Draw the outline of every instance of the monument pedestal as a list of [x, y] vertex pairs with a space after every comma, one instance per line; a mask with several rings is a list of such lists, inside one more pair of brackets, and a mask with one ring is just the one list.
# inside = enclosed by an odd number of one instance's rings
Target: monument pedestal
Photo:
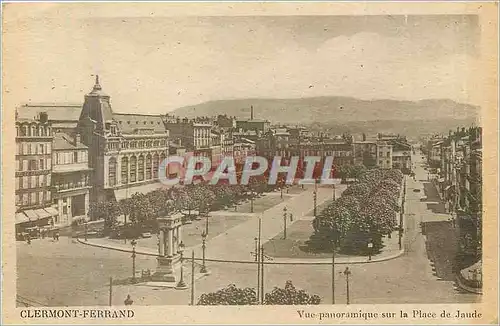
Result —
[[174, 283], [178, 281], [175, 273], [177, 268], [180, 263], [180, 255], [176, 255], [172, 257], [157, 257], [158, 265], [156, 271], [152, 276], [152, 282], [170, 282]]

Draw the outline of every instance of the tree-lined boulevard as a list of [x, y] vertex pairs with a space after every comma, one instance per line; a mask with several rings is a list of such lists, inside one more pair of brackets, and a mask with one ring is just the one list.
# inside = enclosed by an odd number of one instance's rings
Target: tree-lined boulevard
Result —
[[[456, 289], [450, 272], [446, 272], [452, 252], [442, 252], [443, 248], [453, 250], [450, 246], [442, 246], [453, 230], [447, 215], [435, 213], [432, 204], [440, 200], [427, 181], [427, 174], [419, 157], [414, 156], [415, 179], [406, 177], [405, 218], [403, 244], [404, 253], [396, 258], [376, 262], [377, 255], [372, 256], [373, 262], [364, 257], [365, 263], [342, 264], [340, 258], [334, 275], [336, 303], [346, 304], [346, 275], [342, 273], [347, 266], [350, 271], [350, 303], [445, 303], [478, 301], [480, 297]], [[38, 240], [31, 245], [21, 242], [17, 242], [18, 280], [18, 295], [39, 303], [53, 306], [60, 305], [107, 305], [109, 298], [108, 282], [110, 276], [117, 280], [131, 277], [131, 253], [95, 247], [79, 243], [73, 239], [62, 238], [60, 242], [49, 240]], [[261, 244], [283, 232], [283, 207], [294, 217], [287, 227], [300, 220], [311, 220], [309, 213], [314, 209], [312, 197], [316, 190], [318, 206], [332, 199], [332, 187], [307, 185], [304, 190], [282, 198], [276, 193], [255, 199], [256, 203], [269, 197], [280, 198], [277, 204], [261, 213], [233, 213], [247, 216], [227, 229], [221, 228], [206, 241], [206, 253], [209, 275], [196, 275], [195, 286], [196, 302], [203, 293], [215, 292], [232, 284], [242, 288], [257, 286], [257, 267], [252, 255], [255, 250], [255, 240], [259, 217], [262, 222]], [[264, 284], [265, 293], [271, 292], [275, 286], [283, 288], [285, 281], [292, 280], [295, 287], [320, 297], [322, 305], [332, 303], [331, 281], [333, 268], [325, 259], [325, 264], [307, 264], [307, 259], [301, 261], [291, 260], [291, 264], [277, 264], [286, 260], [266, 260]], [[190, 291], [180, 291], [168, 288], [139, 285], [115, 285], [113, 289], [113, 304], [121, 304], [129, 293], [136, 304], [190, 304]], [[201, 257], [201, 234], [206, 220], [193, 221], [192, 227], [200, 232], [199, 241], [186, 249], [185, 273], [188, 285], [190, 278], [190, 256], [193, 249], [197, 258]], [[155, 258], [138, 254], [136, 260], [137, 270], [155, 269], [156, 264]], [[148, 240], [138, 239], [137, 251], [157, 252], [154, 237]], [[102, 245], [131, 249], [130, 244], [117, 240], [106, 240]], [[228, 210], [221, 214], [215, 214], [208, 219], [223, 218], [232, 211]], [[345, 186], [336, 186], [336, 197], [340, 198]], [[26, 280], [37, 280], [37, 288], [33, 289]], [[211, 258], [223, 259], [228, 262], [211, 262]], [[200, 267], [200, 261], [196, 260], [196, 274]], [[100, 239], [88, 239], [92, 243], [98, 243]], [[245, 261], [248, 263], [236, 263], [228, 261]]]

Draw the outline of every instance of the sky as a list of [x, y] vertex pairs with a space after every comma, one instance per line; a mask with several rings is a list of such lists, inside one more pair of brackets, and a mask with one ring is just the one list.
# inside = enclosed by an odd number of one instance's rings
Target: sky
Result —
[[114, 112], [164, 113], [176, 108], [208, 101], [241, 98], [295, 98], [317, 96], [349, 96], [364, 99], [392, 99], [413, 100], [446, 98], [465, 103], [479, 104], [471, 91], [474, 87], [471, 77], [479, 61], [480, 30], [476, 15], [366, 16], [141, 16], [115, 15], [111, 17], [87, 14], [72, 15], [71, 11], [51, 7], [43, 13], [12, 19], [4, 24], [4, 41], [10, 45], [4, 50], [4, 63], [14, 67], [2, 86], [13, 103], [63, 102], [80, 103], [93, 86], [95, 74], [99, 74], [103, 90], [110, 95]]

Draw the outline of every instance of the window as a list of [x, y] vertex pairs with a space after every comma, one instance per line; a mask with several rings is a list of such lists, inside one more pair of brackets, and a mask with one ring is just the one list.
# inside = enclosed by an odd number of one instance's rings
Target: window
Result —
[[390, 152], [387, 152], [387, 157], [390, 157]]
[[152, 162], [151, 155], [148, 154], [146, 158], [146, 179], [149, 180], [152, 178], [152, 169], [151, 164]]
[[143, 181], [144, 179], [144, 156], [142, 155], [139, 156], [138, 165], [138, 181]]
[[135, 156], [132, 156], [130, 159], [130, 182], [136, 182], [137, 160]]
[[123, 157], [121, 163], [121, 174], [122, 184], [127, 184], [128, 182], [128, 159], [127, 157]]
[[108, 173], [108, 180], [109, 186], [113, 186], [116, 185], [116, 167], [117, 163], [115, 158], [110, 158], [109, 162]]
[[79, 159], [78, 161], [78, 153], [76, 150], [73, 154], [73, 163], [78, 163]]
[[44, 161], [45, 160], [41, 159], [39, 161], [39, 167], [42, 171], [44, 168]]
[[153, 172], [153, 177], [154, 179], [158, 178], [159, 159], [159, 158], [158, 154], [154, 154], [153, 159], [153, 168], [152, 174]]
[[45, 145], [41, 144], [39, 146], [39, 154], [44, 154], [44, 146]]
[[22, 177], [22, 187], [19, 188], [25, 188], [25, 189], [29, 188], [28, 183], [28, 181], [29, 177], [26, 176]]
[[35, 160], [29, 160], [28, 170], [33, 171], [33, 170], [37, 170], [37, 161]]

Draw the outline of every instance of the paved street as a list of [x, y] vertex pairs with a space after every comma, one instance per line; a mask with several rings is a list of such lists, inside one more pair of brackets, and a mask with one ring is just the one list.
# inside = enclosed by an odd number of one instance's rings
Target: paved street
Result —
[[[407, 184], [405, 253], [400, 257], [389, 261], [351, 265], [351, 303], [462, 303], [480, 300], [480, 296], [459, 291], [455, 289], [450, 268], [453, 255], [453, 240], [450, 235], [453, 231], [447, 220], [448, 216], [437, 211], [438, 200], [427, 184], [427, 174], [417, 161], [415, 181], [408, 177]], [[131, 254], [90, 247], [73, 243], [63, 237], [59, 243], [54, 243], [50, 240], [34, 240], [31, 246], [18, 242], [18, 294], [44, 304], [53, 305], [105, 305], [108, 301], [108, 283], [110, 275], [116, 279], [125, 278], [131, 275]], [[296, 286], [321, 296], [323, 303], [331, 304], [331, 265], [265, 265], [265, 284], [267, 291], [276, 286], [283, 286], [286, 280], [292, 280]], [[207, 245], [207, 257], [224, 258], [230, 260], [249, 260], [254, 249], [254, 238], [257, 234], [257, 216], [249, 216], [248, 220], [235, 226], [230, 231], [210, 239]], [[196, 297], [205, 292], [214, 291], [231, 283], [243, 287], [248, 286], [255, 287], [257, 278], [255, 264], [209, 263], [210, 275], [196, 280]], [[129, 292], [137, 304], [159, 305], [164, 304], [189, 304], [189, 292], [170, 289], [158, 289], [142, 286], [115, 286], [113, 302], [119, 305]], [[263, 215], [263, 239], [272, 238], [282, 230], [282, 214], [284, 205], [297, 216], [304, 216], [312, 209], [312, 189], [303, 192], [268, 210]], [[338, 265], [336, 269], [336, 303], [345, 303], [345, 278], [340, 273], [347, 265]], [[154, 257], [138, 256], [137, 265], [139, 269], [155, 268], [156, 263]], [[318, 204], [332, 197], [331, 187], [318, 189]], [[36, 289], [23, 280], [38, 280]], [[199, 249], [195, 247], [196, 255], [199, 256]], [[421, 189], [420, 193], [412, 190]]]

